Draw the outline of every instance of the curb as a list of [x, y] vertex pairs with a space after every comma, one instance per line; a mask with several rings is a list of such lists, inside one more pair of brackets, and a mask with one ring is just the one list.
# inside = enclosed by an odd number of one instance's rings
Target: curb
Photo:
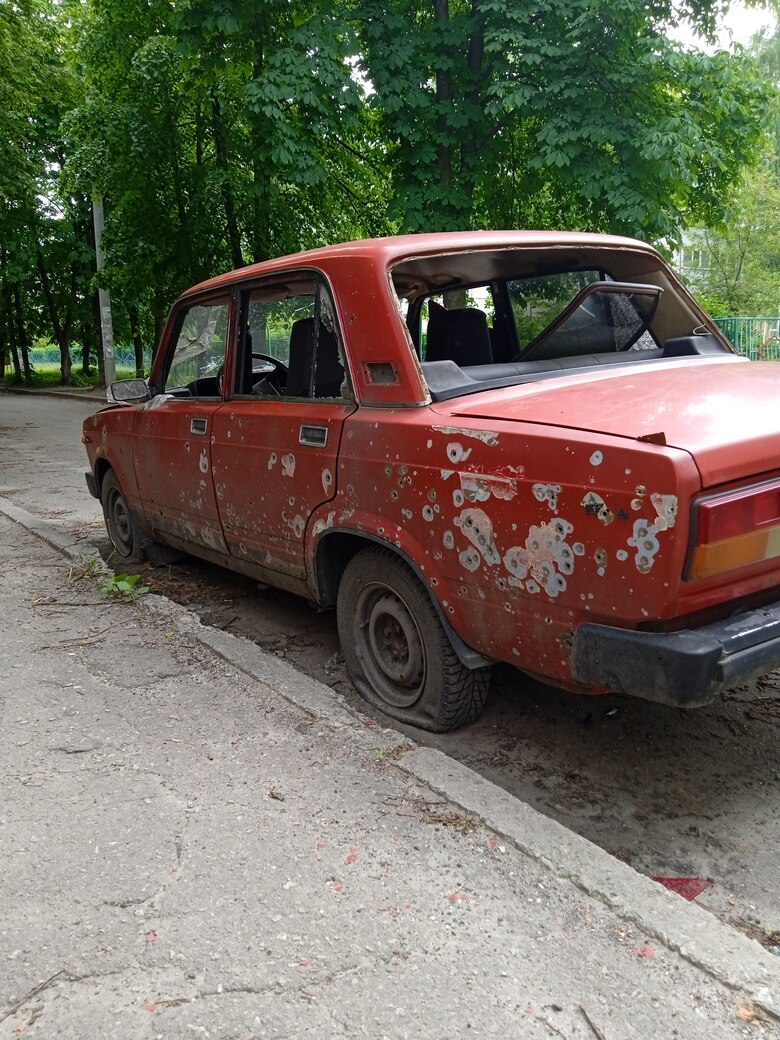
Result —
[[104, 391], [93, 389], [78, 390], [65, 388], [45, 389], [11, 386], [0, 387], [0, 393], [4, 393], [20, 395], [59, 397], [74, 400], [84, 401], [97, 406], [110, 404]]
[[[561, 880], [567, 881], [726, 987], [745, 993], [775, 1020], [780, 1021], [780, 962], [757, 942], [727, 926], [702, 907], [682, 899], [588, 841], [437, 750], [415, 745], [394, 764], [402, 771], [474, 817]], [[291, 665], [268, 654], [247, 639], [205, 626], [193, 612], [161, 596], [151, 595], [137, 602], [140, 607], [170, 618], [179, 629], [204, 644], [233, 667], [268, 686], [294, 706], [336, 729], [348, 731], [350, 738], [370, 749], [413, 743], [398, 731], [373, 725], [364, 729], [367, 720], [329, 687], [302, 674]], [[95, 547], [76, 540], [0, 496], [0, 512], [74, 562], [83, 563], [99, 554]]]

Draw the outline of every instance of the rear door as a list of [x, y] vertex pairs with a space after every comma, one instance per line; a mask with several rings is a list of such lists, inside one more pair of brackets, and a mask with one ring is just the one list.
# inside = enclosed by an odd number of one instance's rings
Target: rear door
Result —
[[304, 536], [312, 511], [335, 495], [339, 444], [344, 420], [355, 408], [339, 329], [336, 325], [331, 297], [321, 278], [311, 272], [286, 272], [282, 278], [273, 278], [246, 289], [241, 296], [238, 347], [230, 375], [227, 402], [213, 419], [211, 455], [218, 512], [228, 549], [235, 556], [299, 579], [305, 577]]

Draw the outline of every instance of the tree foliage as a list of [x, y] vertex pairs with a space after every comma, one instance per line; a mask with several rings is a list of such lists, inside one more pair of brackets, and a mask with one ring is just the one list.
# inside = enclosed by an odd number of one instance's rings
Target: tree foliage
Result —
[[[381, 9], [365, 0], [47, 0], [0, 0], [0, 349], [16, 347], [21, 375], [25, 343], [42, 334], [60, 345], [64, 380], [70, 379], [70, 352], [76, 340], [84, 346], [84, 367], [95, 350], [98, 281], [112, 290], [117, 338], [141, 348], [156, 341], [171, 300], [187, 285], [225, 269], [329, 241], [407, 230], [510, 226], [558, 226], [672, 237], [687, 223], [716, 222], [742, 170], [759, 150], [766, 94], [750, 61], [723, 53], [707, 56], [668, 41], [665, 30], [679, 17], [711, 33], [726, 2], [710, 0], [639, 5], [628, 0], [387, 0]], [[89, 205], [95, 196], [105, 200], [107, 268], [97, 278]]]
[[[412, 228], [556, 224], [625, 232], [652, 238], [675, 235], [683, 224], [718, 215], [744, 163], [749, 161], [760, 140], [765, 93], [760, 78], [748, 61], [723, 53], [710, 56], [672, 43], [665, 32], [680, 12], [665, 2], [643, 5], [630, 0], [544, 0], [531, 4], [504, 0], [389, 0], [381, 14], [368, 5], [363, 10], [364, 71], [377, 90], [373, 100], [393, 143], [395, 213]], [[722, 4], [701, 3], [684, 8], [681, 15], [708, 32]]]

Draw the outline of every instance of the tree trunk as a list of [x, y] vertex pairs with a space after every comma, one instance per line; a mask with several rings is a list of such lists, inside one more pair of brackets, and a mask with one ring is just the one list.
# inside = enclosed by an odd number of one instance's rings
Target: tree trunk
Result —
[[[449, 114], [445, 109], [452, 106], [454, 94], [451, 71], [447, 68], [442, 66], [435, 72], [436, 98], [439, 115], [437, 121], [440, 138], [448, 137]], [[437, 165], [439, 185], [444, 188], [450, 188], [452, 180], [452, 146], [444, 140], [440, 139], [437, 145]], [[446, 33], [449, 20], [449, 0], [434, 0], [434, 15], [437, 26], [442, 33]], [[448, 201], [444, 205], [444, 211], [450, 210], [450, 205]], [[442, 217], [446, 223], [445, 213]]]
[[[18, 345], [21, 356], [21, 368], [19, 375], [23, 373], [24, 379], [28, 384], [32, 382], [33, 375], [29, 357], [29, 340], [23, 313], [20, 289], [18, 283], [14, 283], [12, 290], [14, 307], [16, 330]], [[19, 363], [18, 352], [14, 349], [15, 359], [15, 371]]]
[[[261, 159], [263, 146], [267, 146], [273, 128], [264, 126], [264, 118], [253, 115], [251, 125], [252, 147], [252, 168], [254, 187], [252, 202], [252, 239], [251, 246], [253, 262], [260, 262], [269, 258], [271, 254], [270, 227], [270, 210], [271, 180], [268, 162]], [[264, 52], [262, 39], [259, 35], [255, 42], [255, 60], [253, 68], [253, 78], [262, 79], [264, 72]]]
[[135, 374], [137, 378], [144, 378], [145, 372], [143, 342], [140, 326], [139, 310], [135, 304], [128, 306], [127, 310], [129, 319], [134, 347], [135, 367]]
[[229, 168], [227, 148], [224, 132], [221, 109], [218, 99], [212, 91], [211, 100], [212, 108], [212, 133], [215, 147], [217, 168], [220, 174], [227, 235], [233, 267], [238, 268], [244, 266], [239, 229], [236, 214], [235, 204], [232, 187], [229, 176]]
[[[37, 254], [37, 265], [41, 280], [45, 301], [52, 327], [60, 352], [61, 381], [63, 385], [72, 385], [72, 364], [69, 349], [69, 316], [65, 323], [61, 322], [51, 289], [49, 277], [42, 252], [39, 247]], [[72, 275], [72, 283], [76, 277]]]

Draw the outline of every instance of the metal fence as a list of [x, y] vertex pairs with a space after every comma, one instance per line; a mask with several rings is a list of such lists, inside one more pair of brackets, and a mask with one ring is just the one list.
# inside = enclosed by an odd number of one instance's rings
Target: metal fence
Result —
[[[60, 353], [59, 348], [53, 345], [31, 347], [29, 353], [30, 361], [33, 367], [60, 367]], [[129, 372], [135, 374], [135, 355], [133, 347], [115, 346], [115, 360], [116, 368], [123, 376]], [[144, 371], [147, 375], [151, 367], [152, 354], [151, 349], [144, 350]], [[77, 347], [71, 354], [72, 363], [76, 367], [81, 361], [81, 350]]]
[[780, 361], [780, 316], [771, 317], [732, 317], [715, 319], [716, 323], [738, 352], [754, 360], [763, 360]]

